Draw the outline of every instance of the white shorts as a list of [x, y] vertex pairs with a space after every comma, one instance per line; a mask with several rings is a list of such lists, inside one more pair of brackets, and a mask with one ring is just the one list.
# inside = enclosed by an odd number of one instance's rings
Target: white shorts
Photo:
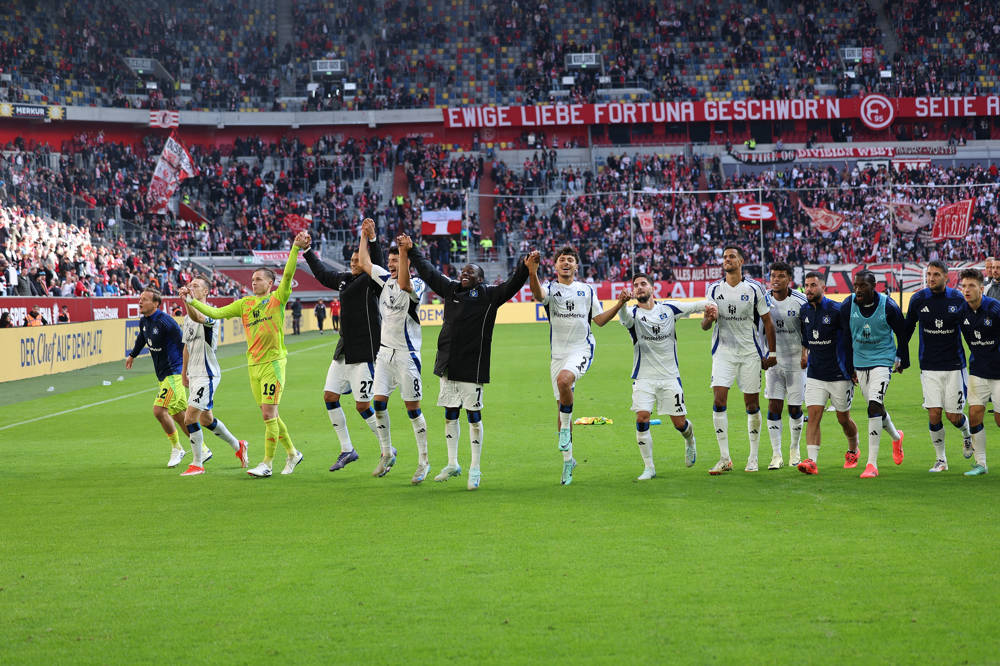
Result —
[[644, 411], [652, 413], [655, 405], [657, 414], [674, 415], [678, 416], [687, 415], [682, 385], [678, 378], [660, 380], [646, 379], [638, 379], [633, 381], [631, 411], [636, 412]]
[[202, 411], [206, 411], [212, 409], [214, 404], [214, 394], [218, 387], [222, 377], [189, 377], [188, 398], [188, 405]]
[[565, 356], [553, 357], [550, 364], [550, 374], [555, 398], [559, 401], [559, 392], [557, 382], [557, 377], [562, 370], [566, 370], [574, 374], [573, 388], [575, 383], [587, 372], [593, 360], [593, 356], [591, 350], [586, 350], [571, 353]]
[[463, 408], [469, 411], [478, 411], [483, 409], [483, 385], [478, 383], [454, 381], [442, 376], [440, 382], [439, 395], [437, 403], [438, 407], [453, 408]]
[[799, 406], [803, 404], [803, 373], [801, 368], [789, 369], [782, 369], [777, 366], [773, 366], [765, 371], [765, 398], [769, 400], [785, 400], [789, 406]]
[[987, 379], [970, 374], [968, 384], [968, 404], [971, 406], [984, 406], [991, 401], [991, 396], [995, 408], [996, 406], [996, 401], [1000, 399], [1000, 379]]
[[826, 381], [809, 378], [806, 383], [805, 394], [805, 406], [818, 406], [825, 407], [828, 400], [837, 412], [849, 412], [851, 408], [854, 394], [854, 385], [850, 380], [834, 381]]
[[356, 402], [368, 402], [372, 399], [374, 382], [373, 380], [374, 364], [367, 362], [348, 364], [343, 360], [336, 359], [331, 362], [324, 387], [324, 391], [341, 395], [353, 394]]
[[867, 402], [876, 402], [884, 405], [885, 395], [890, 381], [892, 368], [879, 366], [866, 370], [857, 370], [858, 385], [864, 398]]
[[712, 357], [712, 364], [711, 387], [715, 386], [730, 388], [735, 381], [740, 389], [745, 394], [756, 394], [760, 392], [761, 386], [761, 361], [759, 357], [751, 356], [740, 358], [735, 358], [717, 354]]
[[422, 382], [419, 355], [415, 352], [394, 349], [382, 346], [377, 354], [373, 376], [374, 383], [373, 396], [389, 396], [395, 388], [399, 386], [401, 396], [404, 401], [416, 401], [422, 399]]
[[949, 371], [929, 371], [921, 370], [920, 376], [923, 398], [923, 405], [924, 409], [941, 408], [947, 413], [956, 414], [962, 413], [966, 401], [967, 383], [964, 369]]

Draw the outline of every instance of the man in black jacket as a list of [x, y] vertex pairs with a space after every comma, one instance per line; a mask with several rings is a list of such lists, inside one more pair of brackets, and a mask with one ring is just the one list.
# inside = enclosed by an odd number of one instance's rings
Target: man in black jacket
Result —
[[[470, 491], [477, 489], [481, 481], [480, 460], [484, 433], [481, 415], [483, 404], [483, 385], [489, 382], [492, 337], [498, 308], [516, 294], [529, 277], [523, 257], [507, 281], [499, 285], [483, 285], [484, 275], [482, 267], [471, 263], [464, 266], [458, 281], [445, 278], [429, 261], [414, 249], [408, 249], [410, 263], [428, 286], [444, 300], [443, 324], [439, 335], [434, 374], [441, 378], [438, 405], [445, 408], [448, 465], [435, 477], [435, 481], [444, 481], [462, 472], [458, 462], [458, 446], [460, 435], [458, 420], [461, 408], [465, 408], [469, 423], [472, 452], [467, 487]], [[398, 246], [412, 248], [412, 241], [405, 235], [397, 239]]]
[[[329, 471], [337, 471], [359, 458], [350, 438], [345, 415], [339, 401], [342, 394], [353, 392], [357, 410], [374, 434], [376, 429], [376, 420], [371, 404], [373, 382], [374, 362], [380, 343], [380, 323], [378, 307], [378, 296], [381, 290], [361, 268], [357, 252], [351, 255], [350, 272], [336, 272], [327, 267], [311, 249], [307, 248], [304, 254], [310, 269], [321, 284], [338, 291], [342, 314], [340, 335], [328, 373], [324, 390], [324, 398], [329, 418], [340, 442], [341, 452]], [[374, 221], [367, 217], [362, 224], [362, 231], [371, 241], [375, 239]], [[374, 261], [383, 262], [379, 243], [370, 242], [369, 247]]]

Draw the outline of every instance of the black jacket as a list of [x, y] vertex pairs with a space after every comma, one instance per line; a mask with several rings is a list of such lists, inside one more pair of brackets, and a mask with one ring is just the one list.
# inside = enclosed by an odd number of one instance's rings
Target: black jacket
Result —
[[516, 294], [528, 279], [528, 270], [522, 258], [509, 279], [501, 285], [479, 285], [471, 289], [463, 289], [460, 282], [445, 277], [425, 258], [412, 248], [409, 252], [409, 262], [429, 287], [444, 299], [444, 312], [442, 329], [438, 337], [438, 350], [433, 374], [453, 380], [484, 384], [489, 382], [489, 375], [492, 337], [498, 308]]
[[[306, 261], [317, 280], [326, 287], [339, 291], [339, 299], [341, 304], [340, 327], [340, 338], [335, 349], [334, 358], [350, 364], [362, 362], [374, 362], [380, 345], [380, 320], [378, 308], [378, 299], [381, 289], [365, 272], [355, 276], [350, 272], [338, 272], [330, 269], [311, 251], [305, 252]], [[381, 265], [383, 260], [380, 245], [376, 242], [368, 244], [373, 264]]]

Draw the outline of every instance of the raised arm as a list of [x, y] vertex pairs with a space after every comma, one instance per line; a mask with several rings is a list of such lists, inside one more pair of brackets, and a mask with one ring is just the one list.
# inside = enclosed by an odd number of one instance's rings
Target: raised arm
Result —
[[419, 252], [417, 248], [411, 246], [407, 252], [407, 257], [419, 276], [432, 290], [443, 298], [450, 299], [461, 284], [457, 281], [449, 279], [437, 270], [430, 261]]
[[[189, 299], [191, 295], [189, 288], [184, 286], [179, 289], [179, 295], [185, 299], [186, 309], [188, 314], [196, 323], [204, 324], [206, 320], [206, 316], [192, 307]], [[186, 352], [186, 346], [185, 348], [185, 354]]]
[[360, 266], [363, 271], [371, 276], [373, 272], [373, 263], [369, 248], [369, 234], [364, 232], [364, 225], [359, 241], [359, 246], [358, 253]]
[[528, 269], [529, 277], [529, 283], [532, 294], [535, 301], [540, 302], [544, 300], [546, 295], [541, 286], [538, 276], [538, 271], [540, 263], [540, 253], [536, 250], [530, 253], [525, 261]]
[[598, 314], [593, 317], [593, 322], [599, 326], [603, 326], [617, 315], [619, 311], [632, 297], [632, 291], [626, 289], [621, 292], [614, 305], [610, 308]]
[[298, 254], [302, 248], [308, 247], [309, 241], [307, 232], [301, 232], [296, 237], [290, 249], [288, 258], [283, 272], [282, 277], [275, 294], [281, 303], [287, 303], [291, 295], [292, 291], [291, 285], [296, 270]]
[[214, 307], [201, 302], [193, 298], [187, 301], [189, 306], [213, 319], [227, 319], [242, 316], [242, 299], [230, 303], [220, 308]]
[[413, 292], [413, 287], [410, 279], [408, 251], [413, 246], [412, 241], [407, 235], [402, 234], [397, 237], [397, 246], [399, 250], [399, 260], [397, 272], [397, 283], [402, 291]]

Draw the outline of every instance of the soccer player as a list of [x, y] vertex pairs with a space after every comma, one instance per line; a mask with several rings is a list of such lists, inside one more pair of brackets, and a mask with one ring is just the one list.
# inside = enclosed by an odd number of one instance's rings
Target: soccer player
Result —
[[[983, 424], [987, 401], [1000, 395], [1000, 301], [983, 295], [983, 275], [977, 269], [964, 269], [960, 275], [960, 284], [966, 303], [960, 323], [962, 333], [970, 349], [969, 372], [969, 417], [975, 463], [965, 476], [985, 475], [988, 470], [986, 462], [986, 435]], [[1000, 413], [994, 412], [995, 423], [1000, 427]]]
[[867, 403], [869, 446], [868, 461], [860, 478], [873, 478], [879, 475], [877, 463], [882, 429], [891, 436], [893, 447], [893, 462], [898, 465], [902, 463], [904, 456], [902, 445], [904, 432], [896, 429], [884, 405], [885, 397], [893, 371], [900, 372], [910, 365], [908, 347], [902, 342], [905, 335], [905, 321], [900, 309], [889, 296], [875, 292], [876, 276], [871, 271], [863, 270], [855, 274], [853, 282], [854, 292], [841, 303], [841, 325], [847, 335], [852, 351], [847, 357], [848, 367], [853, 382], [859, 386]]
[[[371, 405], [375, 359], [380, 345], [380, 326], [378, 297], [381, 290], [362, 269], [358, 251], [351, 254], [349, 272], [336, 272], [327, 267], [311, 249], [311, 237], [306, 233], [305, 259], [317, 280], [325, 286], [339, 291], [339, 302], [343, 307], [343, 320], [340, 334], [327, 375], [323, 396], [329, 419], [340, 443], [340, 453], [329, 471], [337, 471], [360, 458], [351, 440], [345, 415], [339, 401], [343, 394], [353, 392], [356, 409], [372, 432], [376, 433], [376, 417]], [[375, 242], [375, 228], [373, 219], [367, 218], [362, 223], [362, 234], [369, 238], [369, 251], [374, 264], [381, 264], [383, 259], [380, 245]]]
[[[673, 425], [681, 434], [685, 442], [685, 463], [688, 468], [696, 462], [696, 441], [691, 422], [687, 419], [683, 389], [678, 369], [675, 320], [695, 312], [715, 311], [716, 306], [710, 301], [693, 302], [663, 301], [657, 302], [654, 298], [654, 284], [648, 275], [639, 273], [633, 276], [632, 283], [637, 305], [620, 309], [618, 318], [630, 334], [633, 342], [632, 399], [631, 409], [636, 415], [636, 436], [644, 468], [636, 480], [643, 481], [656, 477], [653, 455], [653, 444], [649, 418], [654, 408], [661, 414], [668, 414]], [[624, 304], [632, 297], [632, 292], [624, 291], [619, 298], [619, 303]]]
[[534, 253], [528, 257], [529, 283], [534, 299], [544, 305], [550, 325], [550, 338], [551, 354], [550, 373], [554, 394], [558, 402], [558, 448], [563, 454], [562, 485], [571, 484], [576, 463], [572, 452], [573, 393], [575, 384], [588, 370], [593, 360], [595, 345], [590, 325], [591, 321], [602, 327], [612, 319], [622, 305], [616, 302], [615, 309], [604, 312], [593, 286], [575, 280], [579, 263], [579, 255], [573, 246], [565, 246], [557, 250], [554, 263], [557, 279], [541, 284], [537, 275], [541, 257]]
[[768, 466], [769, 471], [779, 469], [783, 466], [782, 449], [782, 410], [787, 399], [790, 431], [789, 464], [796, 467], [800, 461], [799, 449], [803, 423], [802, 403], [803, 398], [802, 327], [799, 310], [806, 304], [806, 296], [799, 292], [788, 288], [793, 273], [791, 266], [784, 262], [773, 262], [770, 268], [771, 289], [769, 293], [770, 299], [770, 312], [775, 330], [777, 364], [765, 371], [765, 397], [768, 401], [768, 432], [772, 449], [772, 458]]
[[263, 478], [270, 477], [276, 448], [279, 441], [286, 452], [286, 463], [281, 475], [292, 474], [304, 456], [293, 444], [286, 425], [279, 415], [279, 404], [284, 387], [287, 352], [284, 343], [284, 322], [286, 305], [291, 295], [291, 284], [296, 268], [298, 253], [307, 243], [305, 233], [300, 233], [294, 240], [278, 287], [272, 292], [276, 275], [271, 269], [261, 268], [254, 271], [251, 281], [252, 294], [219, 308], [209, 306], [189, 295], [186, 300], [196, 310], [213, 319], [242, 318], [247, 340], [248, 371], [253, 395], [260, 408], [265, 427], [265, 452], [262, 462], [248, 472], [252, 477]]
[[[202, 314], [189, 305], [182, 327], [184, 344], [183, 355], [182, 382], [189, 389], [188, 405], [183, 420], [190, 440], [193, 457], [192, 462], [182, 476], [192, 476], [204, 474], [204, 463], [213, 457], [211, 450], [203, 446], [202, 425], [232, 447], [243, 469], [248, 466], [248, 443], [244, 440], [238, 440], [213, 413], [214, 395], [221, 381], [221, 371], [216, 355], [218, 338], [213, 319]], [[204, 302], [209, 292], [210, 286], [204, 278], [197, 277], [179, 291], [184, 298], [190, 295]]]
[[171, 444], [171, 453], [167, 465], [168, 469], [176, 467], [187, 453], [180, 443], [176, 426], [183, 426], [187, 395], [182, 379], [183, 358], [182, 330], [172, 317], [160, 309], [162, 294], [157, 288], [148, 287], [140, 293], [139, 302], [140, 319], [139, 332], [132, 350], [127, 356], [125, 362], [126, 369], [131, 369], [134, 361], [144, 347], [148, 346], [157, 378], [160, 383], [153, 405], [153, 413]]
[[421, 483], [430, 471], [427, 444], [426, 420], [421, 411], [422, 384], [420, 359], [421, 343], [421, 331], [418, 313], [418, 306], [426, 290], [424, 282], [418, 278], [411, 278], [407, 251], [411, 248], [405, 235], [397, 237], [397, 246], [389, 250], [388, 269], [372, 263], [366, 234], [362, 233], [359, 248], [359, 259], [362, 269], [381, 290], [379, 298], [379, 311], [382, 318], [380, 348], [376, 357], [374, 372], [374, 406], [381, 457], [372, 475], [378, 477], [384, 477], [395, 464], [397, 451], [392, 445], [387, 403], [389, 394], [398, 386], [414, 431], [418, 452], [418, 466], [410, 481], [415, 485]]
[[805, 401], [808, 413], [808, 422], [806, 431], [807, 457], [796, 465], [800, 471], [807, 474], [818, 474], [817, 462], [821, 441], [821, 422], [827, 402], [831, 403], [848, 443], [844, 468], [849, 469], [856, 468], [858, 461], [858, 429], [850, 414], [854, 392], [854, 385], [848, 372], [847, 354], [849, 349], [840, 319], [841, 304], [825, 297], [823, 276], [813, 270], [805, 275], [805, 291], [808, 302], [801, 307], [801, 359], [807, 366]]
[[[736, 382], [743, 394], [747, 414], [750, 449], [745, 471], [755, 473], [758, 469], [758, 455], [761, 421], [759, 398], [761, 386], [761, 372], [777, 364], [775, 353], [776, 340], [775, 329], [770, 313], [769, 299], [761, 284], [742, 275], [744, 259], [742, 249], [728, 245], [723, 252], [724, 279], [711, 283], [708, 287], [705, 295], [717, 305], [717, 322], [713, 331], [712, 354], [713, 421], [720, 451], [720, 460], [708, 472], [714, 476], [733, 470], [729, 449], [727, 405], [729, 388]], [[767, 351], [762, 350], [757, 328], [763, 322]], [[702, 322], [702, 330], [708, 330], [716, 319], [706, 316]]]
[[948, 470], [942, 412], [955, 427], [961, 430], [964, 442], [963, 451], [966, 458], [972, 457], [972, 438], [968, 421], [963, 412], [966, 396], [965, 357], [961, 339], [960, 324], [966, 300], [958, 290], [947, 287], [948, 269], [942, 261], [934, 260], [929, 262], [926, 271], [926, 286], [911, 296], [905, 320], [905, 333], [899, 344], [907, 346], [915, 329], [919, 323], [919, 351], [918, 355], [924, 408], [928, 411], [930, 435], [936, 458], [929, 471], [935, 473]]
[[460, 432], [458, 420], [461, 408], [465, 408], [469, 426], [471, 453], [467, 490], [477, 490], [481, 482], [481, 455], [484, 439], [484, 429], [481, 412], [484, 406], [484, 385], [489, 382], [492, 339], [498, 308], [515, 295], [528, 278], [528, 269], [523, 258], [506, 282], [499, 285], [483, 285], [484, 271], [478, 264], [466, 264], [462, 269], [459, 280], [451, 280], [443, 275], [413, 247], [409, 238], [404, 236], [400, 246], [407, 248], [407, 255], [420, 277], [444, 302], [443, 322], [439, 336], [434, 372], [440, 379], [438, 406], [444, 408], [448, 463], [434, 479], [440, 482], [462, 474], [458, 459]]

